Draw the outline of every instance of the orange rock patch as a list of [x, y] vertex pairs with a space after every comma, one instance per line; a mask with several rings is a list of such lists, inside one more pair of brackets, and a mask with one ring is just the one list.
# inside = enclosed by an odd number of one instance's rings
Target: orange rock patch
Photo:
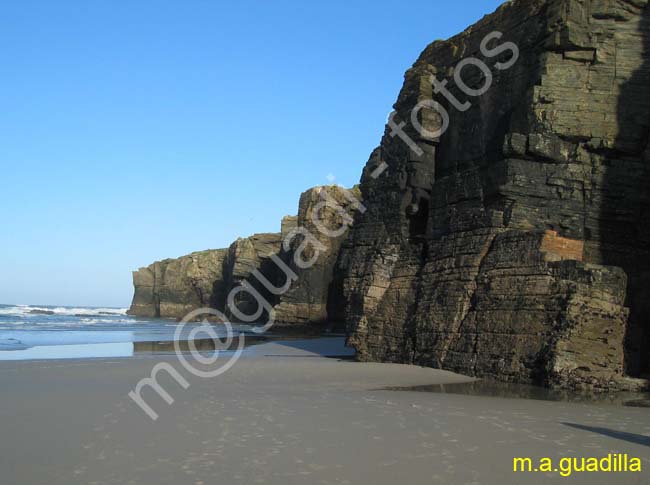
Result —
[[547, 255], [548, 259], [572, 260], [583, 261], [584, 257], [584, 241], [560, 237], [556, 231], [546, 230], [542, 239], [540, 251]]

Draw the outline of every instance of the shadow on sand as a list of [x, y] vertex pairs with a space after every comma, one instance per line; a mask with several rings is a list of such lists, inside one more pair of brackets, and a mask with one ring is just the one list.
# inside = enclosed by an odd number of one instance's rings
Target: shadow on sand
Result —
[[563, 422], [562, 424], [573, 428], [598, 434], [632, 443], [650, 447], [650, 437], [648, 436], [625, 432], [610, 429], [601, 427], [597, 427]]

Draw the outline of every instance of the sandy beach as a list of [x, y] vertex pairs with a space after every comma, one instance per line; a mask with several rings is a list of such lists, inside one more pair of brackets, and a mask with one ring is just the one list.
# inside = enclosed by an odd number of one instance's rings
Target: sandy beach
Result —
[[278, 483], [341, 484], [450, 483], [546, 483], [564, 480], [558, 473], [512, 473], [513, 456], [555, 459], [567, 456], [603, 457], [609, 453], [624, 453], [643, 459], [643, 473], [574, 473], [570, 479], [578, 483], [623, 483], [649, 483], [650, 412], [641, 408], [418, 392], [381, 390], [393, 386], [416, 386], [470, 381], [465, 377], [444, 371], [403, 365], [358, 363], [322, 355], [347, 354], [340, 338], [267, 343], [251, 347], [229, 371], [211, 380], [183, 374], [191, 385], [185, 390], [166, 375], [159, 380], [176, 400], [170, 407], [153, 394], [145, 396], [161, 417], [153, 422], [126, 395], [161, 360], [183, 370], [172, 355], [124, 359], [12, 362], [0, 362], [0, 384], [2, 388], [0, 459], [3, 484], [149, 484]]
[[650, 0], [552, 0], [272, 2], [30, 1], [3, 2], [0, 176], [2, 180], [0, 274], [0, 485], [407, 485], [650, 484]]

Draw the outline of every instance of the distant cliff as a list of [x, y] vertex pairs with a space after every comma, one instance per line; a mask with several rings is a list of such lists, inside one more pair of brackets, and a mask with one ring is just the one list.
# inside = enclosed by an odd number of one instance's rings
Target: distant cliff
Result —
[[226, 249], [200, 251], [177, 259], [168, 259], [154, 263], [133, 273], [134, 294], [133, 301], [127, 314], [144, 317], [181, 318], [194, 309], [206, 306], [210, 306], [222, 298], [218, 282], [223, 281], [223, 264], [228, 253]]
[[[650, 374], [650, 8], [647, 0], [512, 0], [456, 37], [430, 44], [407, 73], [380, 145], [372, 152], [355, 193], [365, 210], [351, 210], [349, 198], [337, 187], [314, 188], [301, 195], [298, 216], [285, 218], [282, 232], [310, 223], [309, 215], [323, 195], [330, 195], [355, 216], [351, 231], [333, 239], [319, 237], [328, 254], [309, 270], [295, 269], [299, 277], [288, 293], [271, 297], [278, 321], [307, 323], [338, 321], [347, 324], [349, 340], [362, 360], [414, 363], [480, 376], [563, 387], [612, 389], [642, 386], [645, 382], [628, 378]], [[180, 317], [188, 309], [209, 303], [223, 309], [225, 293], [257, 268], [280, 285], [284, 278], [268, 263], [268, 250], [290, 265], [295, 246], [282, 248], [281, 235], [240, 240], [229, 248], [161, 262], [136, 272], [133, 314]]]
[[[298, 216], [286, 216], [281, 222], [281, 232], [260, 234], [238, 239], [228, 248], [198, 252], [175, 259], [169, 259], [154, 263], [133, 273], [134, 297], [128, 313], [135, 316], [181, 319], [193, 310], [204, 307], [211, 307], [223, 312], [232, 321], [238, 320], [227, 304], [227, 294], [247, 280], [274, 309], [274, 322], [290, 324], [323, 324], [328, 321], [327, 310], [328, 296], [338, 251], [345, 234], [335, 237], [325, 236], [314, 227], [314, 211], [326, 196], [346, 209], [350, 202], [343, 194], [347, 192], [359, 196], [358, 188], [347, 191], [337, 186], [325, 186], [309, 189], [301, 195], [298, 206]], [[294, 253], [303, 241], [299, 238], [292, 238], [287, 248], [282, 249], [282, 241], [296, 227], [301, 227], [318, 239], [321, 248], [314, 264], [307, 268], [299, 268], [293, 261]], [[299, 276], [286, 292], [280, 295], [272, 294], [252, 273], [257, 270], [274, 286], [281, 287], [286, 281], [286, 274], [270, 259], [275, 255]], [[257, 301], [249, 292], [240, 292], [234, 299], [235, 308], [247, 315], [254, 314], [259, 306]], [[336, 214], [324, 210], [318, 220], [326, 225], [335, 223]], [[306, 257], [310, 258], [312, 247], [307, 247]], [[265, 320], [267, 316], [265, 310], [259, 320]]]

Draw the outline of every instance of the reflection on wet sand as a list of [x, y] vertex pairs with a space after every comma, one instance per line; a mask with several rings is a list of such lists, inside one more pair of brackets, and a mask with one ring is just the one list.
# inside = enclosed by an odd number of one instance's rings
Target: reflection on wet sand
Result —
[[[239, 342], [239, 338], [235, 337], [228, 342], [226, 338], [222, 340], [209, 338], [205, 339], [197, 339], [192, 341], [184, 340], [176, 342], [172, 341], [155, 341], [133, 342], [133, 354], [147, 354], [174, 353], [176, 350], [176, 344], [181, 352], [186, 352], [197, 351], [201, 353], [208, 353], [216, 351], [233, 351], [237, 349]], [[245, 347], [269, 341], [269, 337], [254, 335], [246, 335], [244, 342]]]
[[487, 379], [481, 379], [468, 383], [442, 384], [407, 387], [391, 387], [384, 390], [428, 392], [505, 398], [590, 403], [620, 405], [638, 407], [650, 407], [650, 393], [621, 392], [617, 393], [604, 393], [555, 389], [551, 389], [530, 385], [499, 382]]
[[[244, 337], [244, 347], [249, 347], [263, 343], [284, 341], [282, 342], [313, 341], [325, 337], [321, 334], [297, 332], [283, 331], [280, 333], [268, 333], [263, 335], [255, 334], [241, 334], [232, 338], [229, 343], [226, 337], [214, 339], [210, 338], [190, 340], [181, 340], [177, 342], [178, 348], [181, 352], [188, 352], [195, 351], [208, 354], [215, 351], [233, 351], [237, 349], [239, 345], [239, 339]], [[133, 342], [133, 354], [159, 354], [174, 353], [176, 349], [174, 341], [145, 341], [141, 342]], [[342, 337], [342, 335], [331, 333], [326, 336], [330, 338]]]

